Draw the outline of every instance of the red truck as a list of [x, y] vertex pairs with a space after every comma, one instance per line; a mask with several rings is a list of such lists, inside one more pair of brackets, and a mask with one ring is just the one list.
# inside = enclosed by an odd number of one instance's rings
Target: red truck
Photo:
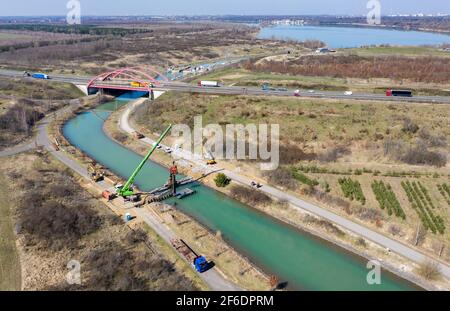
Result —
[[393, 96], [408, 97], [412, 97], [412, 91], [410, 90], [399, 90], [387, 89], [386, 92], [386, 96]]

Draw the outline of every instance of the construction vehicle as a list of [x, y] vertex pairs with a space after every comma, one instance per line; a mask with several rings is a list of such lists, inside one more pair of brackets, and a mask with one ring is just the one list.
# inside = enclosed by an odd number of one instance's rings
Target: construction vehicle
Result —
[[136, 139], [141, 139], [145, 137], [144, 135], [139, 132], [135, 131], [133, 133], [133, 137]]
[[90, 164], [89, 164], [87, 169], [89, 177], [95, 182], [96, 182], [100, 181], [104, 179], [105, 174], [104, 170], [100, 167], [101, 168], [98, 168], [96, 163], [94, 162]]
[[206, 258], [204, 256], [200, 256], [195, 253], [182, 239], [171, 239], [171, 243], [174, 248], [182, 255], [186, 258], [187, 261], [193, 265], [197, 272], [202, 273], [208, 270], [211, 266], [211, 264], [207, 262]]
[[205, 150], [206, 156], [208, 159], [206, 163], [208, 165], [213, 165], [217, 164], [217, 163], [213, 154], [210, 150]]
[[148, 85], [148, 83], [139, 82], [135, 81], [133, 81], [129, 84], [133, 87], [147, 87]]
[[110, 201], [116, 198], [117, 197], [116, 193], [111, 192], [107, 190], [104, 190], [102, 193], [102, 197], [106, 199], [108, 201]]
[[122, 197], [126, 200], [133, 200], [131, 201], [137, 200], [140, 196], [140, 194], [135, 194], [133, 188], [133, 184], [136, 177], [141, 170], [144, 165], [147, 161], [156, 148], [156, 146], [160, 144], [164, 137], [168, 134], [172, 127], [170, 124], [165, 131], [161, 135], [157, 141], [152, 147], [143, 159], [138, 166], [124, 185], [120, 185], [116, 186], [116, 194]]

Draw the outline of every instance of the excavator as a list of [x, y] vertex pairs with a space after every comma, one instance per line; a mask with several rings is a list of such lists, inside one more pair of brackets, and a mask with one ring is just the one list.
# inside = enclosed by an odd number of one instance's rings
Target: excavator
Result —
[[102, 194], [104, 198], [110, 200], [117, 196], [123, 197], [127, 201], [137, 201], [140, 197], [140, 193], [135, 193], [133, 188], [133, 184], [136, 177], [144, 165], [157, 147], [169, 132], [172, 127], [171, 123], [167, 128], [162, 134], [146, 155], [134, 171], [133, 173], [124, 185], [116, 185], [116, 193], [114, 194], [106, 190]]

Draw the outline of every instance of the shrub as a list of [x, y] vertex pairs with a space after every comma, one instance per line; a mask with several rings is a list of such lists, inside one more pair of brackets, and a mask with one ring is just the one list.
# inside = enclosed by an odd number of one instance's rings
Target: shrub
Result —
[[386, 156], [390, 156], [396, 159], [398, 159], [399, 155], [403, 154], [405, 147], [405, 143], [401, 140], [388, 137], [384, 140], [383, 145], [384, 155]]
[[448, 184], [444, 183], [442, 184], [438, 184], [437, 186], [440, 193], [447, 202], [450, 207], [450, 186]]
[[418, 273], [423, 277], [428, 280], [434, 280], [438, 278], [441, 274], [439, 267], [437, 263], [432, 261], [426, 261], [421, 263], [418, 269]]
[[292, 174], [295, 179], [300, 182], [306, 185], [313, 187], [318, 185], [319, 183], [317, 180], [310, 178], [304, 174], [300, 172], [296, 171], [293, 171]]
[[354, 181], [349, 178], [339, 178], [338, 181], [340, 185], [345, 197], [351, 200], [356, 200], [360, 202], [364, 205], [366, 203], [366, 199], [362, 191], [360, 183], [358, 181]]
[[339, 146], [330, 149], [323, 153], [318, 156], [318, 160], [321, 162], [334, 162], [338, 159], [344, 155], [349, 154], [349, 149], [343, 146]]
[[398, 217], [399, 217], [405, 220], [406, 216], [397, 199], [389, 184], [382, 181], [374, 181], [371, 186], [374, 194], [378, 202], [381, 209], [386, 209], [389, 216], [393, 214]]
[[419, 130], [419, 126], [410, 119], [411, 118], [405, 117], [403, 121], [403, 126], [402, 130], [407, 133], [414, 134]]
[[215, 178], [214, 181], [217, 187], [225, 187], [230, 183], [230, 179], [223, 173], [218, 173]]
[[[448, 144], [447, 139], [444, 135], [434, 135], [430, 134], [428, 130], [422, 128], [418, 133], [423, 143], [425, 144], [430, 147], [447, 147]], [[423, 144], [422, 143], [418, 143], [421, 144]]]
[[278, 168], [275, 170], [266, 171], [263, 173], [265, 177], [267, 177], [269, 182], [286, 188], [291, 190], [295, 190], [298, 186], [297, 182], [293, 177], [291, 172], [283, 168]]
[[367, 220], [372, 222], [377, 221], [383, 218], [381, 213], [379, 210], [372, 208], [361, 208], [358, 212], [358, 214], [359, 218], [363, 220]]
[[434, 214], [433, 210], [433, 205], [431, 201], [427, 197], [428, 195], [425, 188], [420, 184], [419, 185], [415, 182], [412, 183], [408, 181], [400, 183], [402, 186], [406, 193], [411, 206], [416, 212], [421, 220], [423, 225], [426, 230], [430, 230], [434, 233], [438, 233], [443, 234], [445, 230], [445, 225], [444, 221], [442, 217]]
[[[82, 260], [83, 265], [88, 272], [88, 276], [85, 282], [81, 285], [83, 289], [90, 290], [110, 290], [119, 291], [142, 290], [180, 290], [191, 290], [195, 289], [193, 285], [188, 279], [177, 273], [172, 263], [165, 260], [154, 254], [149, 254], [141, 251], [135, 250], [127, 244], [123, 245], [115, 242], [109, 242], [88, 253]], [[164, 280], [163, 285], [161, 284], [160, 280]]]
[[103, 219], [93, 210], [88, 198], [84, 197], [84, 193], [80, 188], [75, 186], [74, 182], [70, 175], [61, 172], [49, 171], [47, 166], [47, 172], [40, 173], [40, 179], [29, 179], [33, 181], [33, 187], [26, 191], [20, 199], [18, 203], [18, 221], [20, 225], [20, 233], [25, 235], [27, 243], [58, 250], [67, 247], [71, 248], [76, 247], [78, 242], [84, 235], [97, 231], [100, 227]]
[[126, 134], [119, 132], [114, 132], [112, 135], [113, 138], [119, 142], [123, 144], [124, 143], [127, 141], [128, 137]]
[[251, 205], [260, 204], [266, 205], [272, 202], [272, 199], [267, 195], [255, 189], [251, 189], [243, 186], [236, 185], [231, 188], [230, 195], [234, 198], [240, 201], [244, 201], [246, 203]]
[[360, 246], [365, 248], [367, 245], [365, 239], [364, 239], [360, 237], [356, 240], [356, 245]]
[[287, 164], [287, 165], [299, 163], [297, 162], [301, 161], [306, 161], [315, 160], [316, 158], [316, 154], [312, 153], [307, 153], [303, 152], [303, 150], [292, 144], [288, 143], [286, 144], [280, 144], [279, 148], [280, 162], [282, 164]]
[[426, 146], [422, 144], [422, 145], [418, 144], [418, 145], [408, 149], [405, 154], [401, 156], [401, 160], [406, 163], [414, 165], [424, 164], [425, 165], [430, 165], [434, 166], [441, 167], [445, 166], [447, 162], [447, 157], [445, 153], [436, 152], [428, 150]]

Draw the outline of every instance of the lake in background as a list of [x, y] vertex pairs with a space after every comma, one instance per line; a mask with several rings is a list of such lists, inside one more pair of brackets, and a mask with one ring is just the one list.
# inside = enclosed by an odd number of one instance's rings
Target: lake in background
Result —
[[300, 26], [276, 25], [278, 26], [262, 28], [258, 36], [259, 38], [268, 39], [274, 37], [278, 39], [292, 39], [300, 41], [311, 40], [319, 40], [325, 42], [329, 48], [347, 48], [358, 47], [368, 45], [379, 45], [383, 44], [416, 46], [423, 45], [440, 45], [444, 43], [450, 43], [450, 35], [415, 31], [404, 31], [374, 28], [352, 27], [324, 26]]

